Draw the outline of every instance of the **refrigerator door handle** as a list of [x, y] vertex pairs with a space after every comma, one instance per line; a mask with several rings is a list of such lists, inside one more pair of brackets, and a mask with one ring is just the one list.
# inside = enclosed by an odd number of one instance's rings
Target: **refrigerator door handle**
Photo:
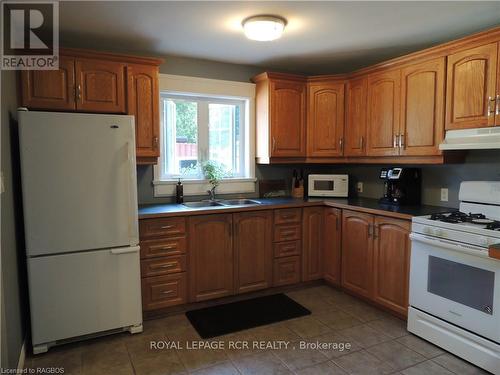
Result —
[[111, 249], [111, 254], [118, 255], [123, 254], [134, 253], [140, 251], [140, 247], [138, 246], [133, 246], [135, 247], [131, 247], [115, 248]]
[[127, 142], [127, 161], [129, 165], [130, 172], [129, 173], [129, 179], [130, 179], [128, 188], [129, 198], [130, 219], [129, 222], [129, 237], [131, 241], [131, 245], [133, 244], [137, 244], [138, 240], [137, 235], [137, 203], [136, 199], [134, 195], [134, 191], [133, 187], [136, 183], [136, 166], [134, 158], [135, 158], [135, 143]]

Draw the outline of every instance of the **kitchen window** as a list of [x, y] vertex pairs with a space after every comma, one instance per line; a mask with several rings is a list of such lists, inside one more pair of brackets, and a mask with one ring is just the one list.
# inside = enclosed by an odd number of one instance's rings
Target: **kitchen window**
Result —
[[[160, 81], [160, 116], [161, 122], [160, 141], [160, 158], [155, 170], [155, 178], [154, 183], [156, 196], [173, 195], [174, 185], [180, 177], [183, 182], [185, 195], [194, 195], [205, 194], [208, 187], [201, 168], [204, 162], [211, 161], [220, 164], [226, 172], [226, 177], [217, 189], [217, 193], [238, 193], [255, 191], [253, 137], [253, 117], [250, 111], [254, 109], [254, 84], [203, 79], [190, 77], [168, 76], [169, 80]], [[251, 96], [241, 96], [242, 86], [250, 92]]]

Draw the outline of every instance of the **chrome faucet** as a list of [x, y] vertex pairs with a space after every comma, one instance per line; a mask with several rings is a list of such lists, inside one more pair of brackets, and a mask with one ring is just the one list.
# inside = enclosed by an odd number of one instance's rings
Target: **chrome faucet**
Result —
[[215, 192], [216, 186], [213, 186], [211, 189], [207, 190], [207, 192], [209, 195], [209, 199], [210, 201], [214, 201], [216, 200], [216, 196]]

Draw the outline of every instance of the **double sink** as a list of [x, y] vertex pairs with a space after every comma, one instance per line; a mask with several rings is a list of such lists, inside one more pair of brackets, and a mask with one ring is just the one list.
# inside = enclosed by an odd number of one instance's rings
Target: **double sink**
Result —
[[207, 201], [203, 201], [189, 202], [183, 203], [184, 206], [191, 208], [203, 208], [207, 207], [228, 206], [234, 206], [255, 205], [259, 205], [263, 203], [255, 200], [249, 199], [230, 199], [228, 200]]

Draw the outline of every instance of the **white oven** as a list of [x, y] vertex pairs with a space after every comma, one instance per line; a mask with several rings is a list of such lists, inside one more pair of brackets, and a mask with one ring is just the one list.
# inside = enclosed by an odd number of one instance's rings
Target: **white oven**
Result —
[[428, 236], [418, 233], [411, 233], [412, 242], [410, 282], [410, 306], [500, 344], [500, 261], [488, 257], [488, 252], [486, 248], [445, 239]]
[[313, 197], [348, 197], [348, 174], [312, 174], [308, 176], [308, 196]]

